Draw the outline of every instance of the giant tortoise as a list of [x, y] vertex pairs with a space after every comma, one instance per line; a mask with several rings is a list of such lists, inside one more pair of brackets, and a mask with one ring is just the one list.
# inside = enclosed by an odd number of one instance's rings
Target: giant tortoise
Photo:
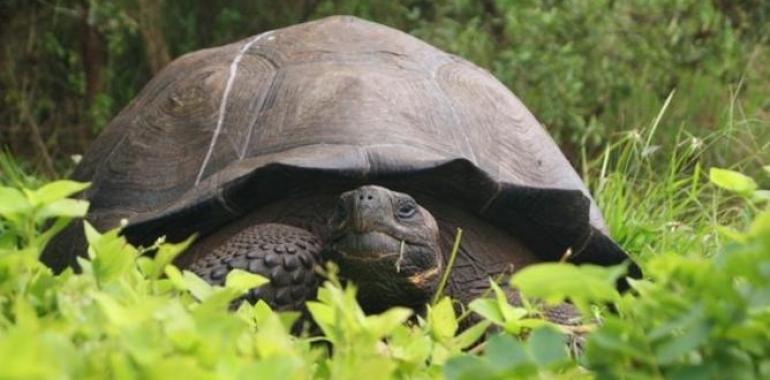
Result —
[[[316, 264], [329, 259], [337, 263], [342, 277], [358, 283], [361, 306], [372, 313], [397, 304], [419, 309], [432, 296], [447, 265], [457, 228], [465, 232], [445, 291], [465, 303], [487, 290], [490, 278], [505, 275], [531, 263], [560, 260], [567, 251], [570, 262], [612, 265], [629, 260], [625, 252], [609, 238], [599, 210], [565, 156], [524, 105], [486, 70], [389, 27], [351, 17], [332, 17], [259, 34], [236, 43], [186, 54], [164, 68], [110, 124], [84, 156], [73, 177], [93, 184], [82, 196], [92, 203], [87, 219], [99, 229], [113, 228], [127, 220], [123, 233], [132, 243], [148, 245], [161, 235], [174, 242], [198, 233], [198, 241], [177, 262], [213, 283], [221, 283], [230, 269], [239, 268], [268, 276], [272, 284], [250, 292], [248, 299], [264, 299], [278, 309], [295, 309], [317, 292]], [[44, 260], [57, 270], [72, 264], [84, 248], [82, 226], [75, 225], [60, 235], [44, 254]], [[631, 275], [639, 275], [639, 269], [631, 263]]]

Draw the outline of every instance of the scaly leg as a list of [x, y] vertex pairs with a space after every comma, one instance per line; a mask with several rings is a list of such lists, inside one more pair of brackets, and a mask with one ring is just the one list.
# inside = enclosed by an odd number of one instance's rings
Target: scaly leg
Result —
[[223, 244], [210, 253], [199, 256], [188, 268], [211, 284], [223, 285], [229, 271], [236, 268], [267, 277], [270, 283], [251, 290], [242, 298], [252, 304], [261, 298], [276, 310], [302, 310], [306, 300], [315, 298], [319, 281], [313, 267], [320, 262], [321, 242], [315, 235], [303, 229], [281, 224], [258, 224], [245, 229], [231, 237]]

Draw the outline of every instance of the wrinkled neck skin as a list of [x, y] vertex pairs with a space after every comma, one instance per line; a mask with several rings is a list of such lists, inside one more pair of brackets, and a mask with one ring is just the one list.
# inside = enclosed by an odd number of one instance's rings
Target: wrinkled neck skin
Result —
[[[445, 270], [450, 271], [443, 294], [448, 296], [461, 303], [466, 305], [475, 299], [488, 293], [491, 279], [504, 281], [511, 275], [523, 267], [541, 261], [515, 237], [472, 214], [456, 208], [447, 206], [445, 202], [427, 199], [422, 201], [426, 208], [432, 210], [440, 230], [439, 243]], [[458, 228], [462, 230], [462, 236], [453, 266], [448, 267]]]

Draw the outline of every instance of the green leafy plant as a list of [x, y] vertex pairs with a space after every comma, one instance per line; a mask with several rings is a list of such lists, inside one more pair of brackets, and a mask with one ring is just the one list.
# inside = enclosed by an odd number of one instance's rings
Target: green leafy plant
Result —
[[651, 260], [647, 266], [649, 279], [632, 283], [637, 295], [626, 295], [617, 304], [619, 315], [608, 315], [599, 329], [588, 338], [586, 353], [588, 367], [605, 376], [635, 378], [763, 378], [770, 375], [770, 347], [767, 343], [770, 336], [770, 310], [767, 295], [770, 290], [770, 213], [765, 212], [758, 216], [748, 232], [737, 235], [740, 239], [730, 244], [718, 255], [712, 258], [662, 255]]
[[[722, 188], [733, 192], [752, 203], [770, 202], [770, 190], [763, 189], [759, 189], [757, 183], [750, 177], [738, 172], [730, 170], [718, 168], [712, 168], [710, 171], [710, 179], [712, 183]], [[764, 170], [770, 174], [770, 168], [765, 165]]]
[[[69, 181], [56, 181], [34, 189], [1, 187], [0, 215], [3, 227], [0, 250], [0, 356], [5, 360], [0, 378], [166, 378], [182, 373], [193, 378], [224, 379], [250, 377], [304, 379], [352, 379], [364, 372], [377, 379], [654, 378], [752, 379], [770, 377], [770, 215], [765, 202], [756, 200], [757, 186], [744, 175], [713, 169], [711, 178], [715, 185], [736, 192], [756, 215], [746, 232], [723, 228], [727, 243], [714, 255], [660, 254], [645, 261], [645, 280], [631, 280], [632, 291], [619, 295], [613, 285], [626, 269], [622, 266], [605, 268], [558, 263], [532, 265], [517, 272], [508, 284], [521, 292], [521, 305], [511, 305], [506, 289], [492, 280], [489, 298], [476, 299], [462, 314], [450, 298], [440, 297], [421, 315], [399, 307], [374, 315], [366, 315], [356, 301], [356, 286], [339, 282], [332, 266], [316, 300], [307, 303], [307, 314], [319, 333], [290, 334], [298, 319], [298, 313], [277, 313], [262, 301], [254, 305], [243, 303], [233, 310], [233, 302], [250, 289], [265, 283], [267, 279], [244, 271], [230, 271], [223, 287], [211, 286], [196, 275], [173, 266], [173, 261], [192, 241], [175, 244], [158, 241], [151, 256], [127, 243], [117, 230], [101, 233], [85, 223], [89, 257], [79, 259], [80, 273], [67, 270], [56, 275], [36, 259], [51, 235], [72, 219], [84, 216], [88, 204], [68, 198], [87, 186]], [[543, 320], [549, 306], [569, 301], [582, 311], [584, 322], [572, 329]], [[568, 342], [584, 347], [571, 352]]]
[[446, 378], [451, 380], [468, 379], [555, 378], [573, 379], [592, 378], [587, 371], [578, 368], [567, 352], [565, 336], [552, 328], [548, 327], [541, 327], [534, 330], [527, 341], [523, 342], [507, 335], [497, 335], [490, 338], [485, 346], [484, 354], [479, 356], [466, 355], [456, 357], [448, 362], [445, 369]]
[[75, 217], [85, 216], [86, 203], [65, 198], [85, 188], [84, 184], [67, 181], [57, 181], [35, 190], [3, 188], [4, 202], [0, 214], [7, 229], [3, 231], [4, 248], [0, 252], [0, 356], [12, 364], [5, 366], [0, 378], [77, 378], [86, 377], [165, 378], [182, 372], [194, 378], [241, 378], [245, 376], [344, 379], [357, 378], [362, 371], [372, 371], [374, 378], [444, 378], [444, 363], [462, 356], [486, 333], [491, 321], [481, 321], [461, 331], [453, 302], [445, 296], [429, 307], [423, 318], [406, 309], [394, 308], [377, 315], [365, 315], [356, 300], [355, 285], [342, 286], [331, 269], [329, 279], [319, 291], [317, 301], [307, 303], [308, 312], [322, 335], [293, 336], [288, 332], [297, 320], [297, 313], [275, 313], [264, 303], [242, 304], [232, 312], [233, 301], [250, 289], [265, 283], [267, 279], [242, 271], [230, 271], [223, 287], [211, 286], [191, 272], [180, 270], [172, 264], [174, 258], [190, 244], [190, 240], [177, 244], [157, 242], [152, 257], [127, 243], [117, 230], [100, 233], [86, 223], [85, 232], [89, 247], [87, 257], [79, 259], [80, 273], [69, 270], [55, 275], [37, 259], [49, 235]]
[[[4, 233], [0, 242], [0, 247], [7, 255], [11, 255], [12, 249], [23, 247], [33, 254], [22, 253], [22, 257], [27, 257], [37, 260], [37, 255], [51, 238], [63, 229], [72, 218], [85, 215], [89, 204], [83, 200], [68, 199], [69, 196], [85, 189], [87, 185], [69, 181], [57, 181], [45, 185], [35, 190], [23, 188], [0, 186], [0, 215], [4, 216], [1, 226]], [[56, 219], [54, 223], [46, 225], [47, 221], [52, 218]]]
[[[750, 379], [770, 377], [770, 339], [770, 300], [767, 296], [770, 288], [770, 211], [760, 211], [747, 232], [741, 233], [733, 231], [728, 238], [732, 241], [713, 257], [704, 256], [660, 255], [647, 262], [647, 280], [632, 281], [634, 293], [624, 295], [616, 304], [618, 315], [607, 315], [601, 327], [588, 337], [585, 359], [588, 367], [602, 377], [631, 378], [696, 378], [709, 379], [732, 378]], [[711, 179], [717, 186], [730, 189], [749, 199], [756, 186], [748, 178], [731, 171], [712, 170]]]

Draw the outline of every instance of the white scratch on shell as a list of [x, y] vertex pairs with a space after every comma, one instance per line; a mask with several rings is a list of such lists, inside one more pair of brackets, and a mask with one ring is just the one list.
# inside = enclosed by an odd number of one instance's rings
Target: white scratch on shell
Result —
[[229, 94], [231, 90], [236, 77], [239, 64], [243, 56], [251, 46], [263, 38], [271, 35], [273, 31], [269, 31], [257, 36], [245, 44], [240, 50], [231, 63], [228, 77], [222, 98], [220, 102], [219, 112], [216, 126], [212, 137], [211, 142], [198, 174], [196, 178], [195, 185], [199, 185], [206, 167], [210, 159], [223, 126]]

